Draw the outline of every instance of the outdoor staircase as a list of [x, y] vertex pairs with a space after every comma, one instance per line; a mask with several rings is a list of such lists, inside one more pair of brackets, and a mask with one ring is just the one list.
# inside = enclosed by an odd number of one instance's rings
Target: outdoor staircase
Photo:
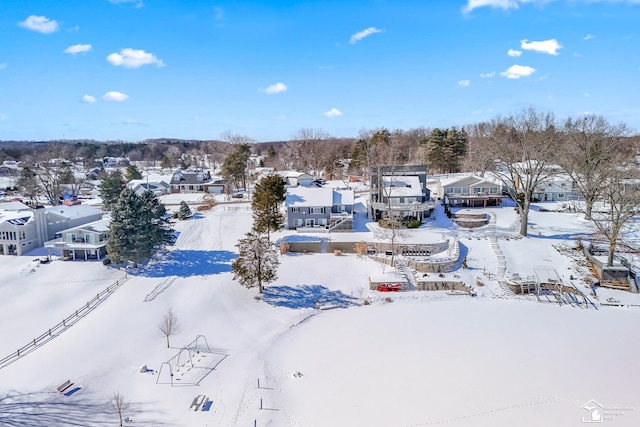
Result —
[[496, 277], [499, 284], [506, 292], [512, 293], [506, 284], [505, 276], [506, 270], [506, 258], [499, 245], [497, 239], [495, 227], [496, 223], [496, 217], [494, 213], [490, 213], [489, 229], [489, 233], [491, 245], [494, 252], [497, 258], [497, 268]]
[[396, 268], [401, 271], [407, 282], [408, 290], [413, 291], [417, 290], [417, 280], [412, 270], [407, 267], [401, 259], [395, 258], [394, 263]]
[[[343, 226], [347, 224], [348, 222], [352, 222], [353, 220], [352, 216], [348, 215], [345, 215], [340, 218], [327, 227], [326, 230], [328, 232], [335, 231], [341, 229], [343, 229]], [[349, 231], [351, 231], [350, 228]]]

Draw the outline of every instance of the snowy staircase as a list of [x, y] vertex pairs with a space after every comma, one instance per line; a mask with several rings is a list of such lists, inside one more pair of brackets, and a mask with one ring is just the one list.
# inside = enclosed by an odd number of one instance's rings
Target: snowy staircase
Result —
[[495, 227], [496, 223], [496, 217], [494, 213], [491, 213], [490, 216], [489, 226], [490, 240], [492, 248], [496, 256], [497, 260], [497, 270], [496, 274], [497, 280], [499, 284], [503, 289], [509, 293], [512, 293], [506, 284], [505, 276], [506, 270], [506, 258], [499, 245], [497, 239]]
[[402, 260], [395, 258], [394, 263], [396, 268], [401, 271], [407, 282], [408, 290], [414, 291], [417, 290], [417, 281], [413, 272], [406, 266]]

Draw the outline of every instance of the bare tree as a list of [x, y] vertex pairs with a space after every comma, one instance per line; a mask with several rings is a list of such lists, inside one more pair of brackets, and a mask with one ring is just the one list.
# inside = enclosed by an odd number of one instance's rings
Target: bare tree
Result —
[[630, 222], [637, 213], [640, 205], [640, 171], [634, 166], [621, 166], [611, 169], [603, 178], [601, 194], [606, 204], [602, 212], [592, 212], [592, 220], [598, 230], [609, 243], [607, 265], [612, 267], [616, 247], [629, 227]]
[[115, 392], [110, 400], [110, 405], [111, 409], [114, 413], [118, 415], [120, 424], [118, 425], [123, 426], [123, 417], [124, 413], [128, 410], [130, 406], [130, 402], [125, 400], [124, 396], [119, 392]]
[[563, 144], [560, 153], [559, 162], [572, 180], [574, 186], [584, 201], [584, 206], [585, 219], [590, 220], [594, 203], [600, 198], [605, 179], [612, 169], [633, 155], [628, 148], [621, 142], [621, 138], [627, 135], [629, 131], [626, 125], [612, 125], [602, 116], [588, 115], [577, 119], [569, 118], [563, 124]]
[[169, 339], [170, 337], [179, 333], [180, 327], [179, 329], [178, 319], [176, 315], [172, 309], [169, 309], [165, 314], [162, 321], [158, 326], [158, 327], [161, 332], [166, 338], [167, 344], [167, 348], [171, 347]]
[[476, 150], [482, 150], [491, 158], [499, 162], [503, 168], [493, 173], [503, 183], [511, 197], [516, 203], [520, 218], [520, 234], [525, 237], [528, 233], [528, 216], [531, 202], [536, 188], [551, 176], [558, 172], [557, 168], [552, 168], [551, 159], [556, 158], [561, 140], [554, 115], [550, 113], [541, 113], [532, 108], [524, 110], [518, 114], [504, 118], [499, 117], [488, 122], [472, 126], [470, 130], [470, 137], [476, 146]]
[[322, 166], [326, 159], [328, 152], [325, 142], [330, 138], [330, 135], [321, 129], [303, 128], [299, 128], [292, 136], [292, 140], [300, 143], [300, 151], [308, 173], [312, 173], [315, 178], [319, 178], [319, 174]]

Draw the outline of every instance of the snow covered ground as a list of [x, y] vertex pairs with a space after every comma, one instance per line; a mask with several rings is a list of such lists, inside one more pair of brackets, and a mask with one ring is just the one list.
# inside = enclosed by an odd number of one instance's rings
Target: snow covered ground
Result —
[[[512, 296], [491, 279], [484, 287], [475, 286], [478, 277], [495, 277], [499, 264], [491, 240], [495, 237], [506, 260], [507, 274], [532, 275], [536, 265], [555, 269], [565, 280], [573, 275], [579, 287], [585, 273], [565, 251], [591, 226], [577, 214], [533, 211], [529, 238], [517, 238], [518, 218], [512, 208], [486, 208], [496, 218], [495, 224], [471, 231], [455, 227], [441, 211], [410, 238], [425, 241], [457, 238], [469, 267], [445, 274], [475, 287], [478, 298], [441, 292], [380, 293], [368, 290], [369, 275], [395, 274], [391, 268], [352, 254], [282, 254], [278, 280], [266, 288], [263, 298], [233, 281], [230, 264], [236, 253], [235, 244], [251, 226], [249, 203], [222, 204], [175, 224], [179, 235], [176, 245], [141, 269], [128, 271], [128, 281], [70, 327], [18, 360], [0, 368], [0, 426], [88, 426], [117, 425], [117, 418], [107, 404], [116, 391], [131, 403], [125, 414], [131, 426], [430, 426], [578, 426], [596, 409], [610, 426], [640, 426], [640, 371], [637, 360], [640, 307], [602, 307], [598, 310], [551, 304]], [[0, 256], [0, 358], [9, 355], [78, 310], [126, 272], [91, 262], [35, 262], [42, 253], [35, 251], [23, 257]], [[205, 337], [210, 349], [199, 356], [214, 370], [176, 368], [171, 387], [167, 362], [198, 336]], [[168, 349], [158, 326], [169, 308], [176, 313], [181, 328]], [[611, 295], [627, 304], [640, 304], [640, 296], [609, 289], [600, 298]], [[199, 395], [213, 402], [208, 412], [189, 409]], [[81, 389], [68, 397], [55, 389], [68, 379]], [[358, 241], [374, 236], [359, 216]], [[345, 308], [317, 310], [318, 300]], [[329, 238], [347, 240], [345, 234], [330, 234]], [[276, 239], [291, 232], [279, 232]]]

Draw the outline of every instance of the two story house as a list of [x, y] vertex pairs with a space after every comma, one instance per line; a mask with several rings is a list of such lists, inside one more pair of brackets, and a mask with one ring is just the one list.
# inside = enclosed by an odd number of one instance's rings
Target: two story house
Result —
[[44, 243], [44, 247], [49, 249], [50, 254], [52, 250], [61, 251], [64, 258], [74, 260], [98, 260], [103, 259], [106, 255], [106, 244], [110, 220], [104, 219], [60, 231], [61, 237]]
[[292, 187], [287, 189], [285, 204], [287, 212], [287, 229], [319, 229], [323, 231], [351, 231], [353, 227], [353, 215], [354, 195], [353, 190], [347, 189], [318, 188], [310, 187]]
[[445, 205], [454, 206], [465, 206], [474, 207], [499, 206], [502, 200], [506, 198], [502, 193], [502, 184], [483, 178], [473, 175], [468, 175], [449, 182], [443, 185]]
[[425, 218], [429, 217], [435, 206], [430, 199], [430, 191], [427, 187], [427, 167], [423, 165], [406, 165], [404, 166], [380, 166], [371, 168], [370, 199], [369, 213], [371, 218], [376, 221], [391, 215], [405, 219], [416, 219], [421, 221]]
[[20, 256], [24, 253], [41, 245], [38, 236], [38, 231], [35, 222], [33, 213], [28, 206], [20, 202], [6, 202], [0, 204], [0, 255], [15, 255]]

